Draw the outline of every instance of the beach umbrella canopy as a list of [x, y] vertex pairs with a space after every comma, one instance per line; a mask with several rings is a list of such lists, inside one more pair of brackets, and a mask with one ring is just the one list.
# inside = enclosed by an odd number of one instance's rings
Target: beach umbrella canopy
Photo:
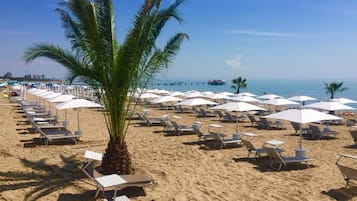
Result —
[[352, 100], [347, 98], [335, 98], [330, 100], [333, 100], [331, 101], [337, 102], [343, 104], [357, 103], [357, 101]]
[[205, 97], [202, 93], [198, 92], [193, 92], [191, 93], [187, 93], [186, 96], [188, 98], [198, 98]]
[[56, 103], [65, 102], [71, 100], [75, 97], [74, 95], [70, 95], [66, 94], [67, 95], [62, 95], [55, 97], [46, 99], [48, 100], [48, 101], [52, 103]]
[[53, 93], [43, 96], [43, 98], [48, 99], [54, 98], [59, 96], [63, 94], [61, 93]]
[[325, 110], [331, 111], [346, 110], [354, 110], [355, 108], [336, 102], [332, 101], [322, 101], [320, 102], [314, 103], [307, 105], [304, 106], [308, 108], [313, 108]]
[[160, 103], [175, 102], [182, 101], [183, 99], [172, 96], [164, 96], [156, 98], [151, 101], [153, 103]]
[[150, 99], [160, 97], [160, 96], [153, 93], [143, 93], [138, 97], [141, 99]]
[[186, 94], [182, 92], [176, 91], [171, 93], [168, 95], [173, 96], [177, 96], [186, 97]]
[[190, 99], [186, 99], [178, 103], [175, 104], [178, 105], [193, 106], [206, 105], [217, 105], [218, 103], [204, 99], [200, 98], [192, 98]]
[[246, 102], [261, 102], [261, 101], [251, 96], [243, 96], [239, 95], [234, 97], [229, 98], [229, 100], [235, 101]]
[[318, 99], [309, 96], [305, 96], [301, 95], [299, 96], [295, 96], [288, 98], [289, 100], [301, 102], [313, 100], [317, 100]]
[[79, 134], [81, 133], [79, 119], [79, 114], [80, 108], [95, 108], [102, 107], [101, 105], [91, 101], [89, 101], [85, 99], [73, 99], [56, 105], [56, 109], [60, 110], [65, 109], [78, 109], [77, 112], [77, 116], [78, 130], [75, 132]]
[[240, 96], [248, 96], [252, 97], [257, 96], [257, 95], [247, 92], [243, 92], [238, 94]]
[[271, 99], [264, 101], [263, 101], [260, 103], [266, 104], [278, 106], [287, 105], [297, 105], [299, 104], [295, 102], [288, 99], [282, 98], [274, 98], [276, 99]]
[[212, 95], [207, 95], [206, 97], [214, 100], [221, 99], [227, 99], [231, 98], [226, 95], [222, 94], [210, 94]]
[[[264, 116], [264, 118], [270, 118], [284, 120], [293, 122], [301, 124], [305, 124], [308, 123], [321, 121], [326, 120], [338, 120], [342, 118], [336, 116], [327, 114], [325, 113], [310, 109], [290, 109], [284, 111]], [[301, 142], [302, 134], [302, 129], [300, 132], [300, 148], [302, 148], [302, 140]]]
[[273, 94], [265, 94], [261, 96], [256, 97], [258, 98], [263, 99], [269, 99], [282, 98], [281, 96]]
[[230, 102], [228, 103], [227, 103], [212, 107], [209, 109], [218, 110], [224, 110], [238, 112], [250, 111], [267, 110], [261, 107], [255, 106], [255, 105], [243, 102]]
[[234, 96], [235, 94], [234, 93], [223, 91], [225, 92], [220, 92], [220, 94], [223, 94], [227, 96]]

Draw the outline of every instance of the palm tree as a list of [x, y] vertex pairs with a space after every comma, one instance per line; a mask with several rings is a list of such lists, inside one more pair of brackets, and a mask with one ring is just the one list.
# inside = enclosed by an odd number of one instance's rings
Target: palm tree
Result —
[[241, 93], [240, 92], [241, 87], [242, 88], [246, 88], [247, 86], [246, 79], [241, 77], [240, 75], [239, 77], [232, 80], [233, 85], [230, 87], [233, 89], [235, 89], [237, 94]]
[[184, 39], [189, 37], [184, 33], [176, 33], [162, 48], [156, 47], [156, 41], [167, 22], [173, 19], [181, 21], [177, 11], [179, 6], [184, 0], [177, 0], [165, 8], [161, 8], [161, 0], [146, 0], [135, 16], [132, 26], [129, 30], [122, 44], [119, 44], [115, 34], [113, 5], [111, 0], [66, 0], [60, 3], [61, 8], [56, 10], [60, 15], [65, 34], [71, 45], [71, 51], [65, 50], [56, 45], [43, 43], [36, 44], [25, 51], [24, 56], [25, 61], [29, 62], [39, 57], [45, 57], [53, 60], [61, 64], [69, 70], [69, 80], [80, 79], [98, 90], [99, 97], [107, 109], [105, 117], [110, 137], [101, 165], [102, 172], [106, 174], [116, 173], [121, 174], [128, 174], [133, 173], [130, 156], [125, 139], [128, 126], [126, 119], [128, 111], [132, 101], [131, 97], [136, 92], [137, 86], [145, 86], [154, 74], [167, 67], [177, 53]]
[[330, 99], [333, 99], [334, 98], [334, 94], [337, 92], [342, 92], [348, 89], [347, 87], [342, 87], [344, 83], [345, 82], [334, 82], [328, 83], [324, 82], [325, 87], [323, 88], [327, 91], [325, 92], [330, 94]]

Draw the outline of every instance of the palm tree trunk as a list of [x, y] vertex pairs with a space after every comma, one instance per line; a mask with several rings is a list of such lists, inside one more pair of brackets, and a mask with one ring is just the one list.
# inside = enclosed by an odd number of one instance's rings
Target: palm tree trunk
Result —
[[127, 146], [125, 142], [120, 143], [118, 139], [112, 138], [108, 143], [108, 145], [104, 155], [103, 158], [101, 166], [101, 172], [104, 174], [113, 174], [115, 173], [120, 175], [123, 174], [132, 174], [134, 171], [132, 167], [130, 154], [128, 151]]

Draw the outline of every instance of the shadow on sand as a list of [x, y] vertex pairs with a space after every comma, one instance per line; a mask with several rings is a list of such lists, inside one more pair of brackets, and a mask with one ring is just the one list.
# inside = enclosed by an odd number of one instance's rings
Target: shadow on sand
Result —
[[353, 187], [347, 188], [341, 187], [343, 188], [333, 189], [332, 189], [326, 192], [327, 191], [322, 191], [321, 193], [329, 196], [334, 199], [338, 201], [346, 201], [351, 200], [355, 198], [357, 198], [357, 187]]

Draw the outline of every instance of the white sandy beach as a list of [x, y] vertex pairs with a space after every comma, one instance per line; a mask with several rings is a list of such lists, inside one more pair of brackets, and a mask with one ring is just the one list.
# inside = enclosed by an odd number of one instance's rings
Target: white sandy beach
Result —
[[[197, 143], [198, 135], [166, 136], [161, 126], [146, 127], [138, 125], [136, 121], [132, 121], [126, 137], [134, 166], [137, 171], [145, 171], [153, 177], [154, 184], [143, 189], [137, 188], [125, 189], [119, 192], [125, 194], [132, 200], [178, 201], [207, 200], [233, 201], [238, 200], [265, 200], [269, 201], [282, 200], [296, 201], [301, 200], [311, 201], [322, 200], [357, 200], [357, 184], [352, 182], [350, 189], [344, 189], [345, 182], [335, 164], [338, 153], [357, 155], [357, 146], [349, 146], [354, 144], [346, 126], [330, 126], [339, 132], [337, 139], [312, 140], [303, 140], [303, 146], [314, 160], [310, 169], [303, 166], [292, 166], [279, 171], [273, 171], [269, 166], [269, 160], [266, 156], [256, 160], [247, 157], [247, 149], [243, 146], [217, 150]], [[104, 153], [108, 136], [102, 112], [97, 110], [81, 109], [80, 120], [83, 136], [78, 144], [52, 145], [38, 145], [27, 147], [34, 139], [39, 137], [39, 133], [29, 133], [30, 125], [25, 124], [25, 119], [16, 105], [10, 104], [8, 98], [0, 97], [0, 124], [1, 128], [0, 157], [1, 166], [0, 171], [0, 200], [93, 200], [95, 189], [94, 185], [80, 170], [80, 164], [84, 160], [83, 154], [86, 149]], [[295, 132], [287, 121], [285, 124], [286, 130], [259, 130], [250, 126], [250, 122], [239, 123], [239, 131], [255, 133], [261, 135], [253, 142], [257, 145], [262, 145], [266, 140], [277, 139], [286, 142], [281, 146], [285, 150], [284, 155], [290, 156], [294, 155], [294, 149], [298, 147], [299, 137], [291, 135]], [[178, 123], [190, 125], [195, 119], [194, 114], [177, 114], [172, 111], [160, 110], [149, 108], [150, 116], [157, 117], [165, 114], [183, 116]], [[234, 132], [235, 123], [221, 123], [217, 117], [197, 119], [203, 123], [203, 131], [207, 132], [209, 123], [218, 123], [224, 126], [222, 131], [229, 134]], [[76, 111], [68, 109], [68, 115], [70, 123], [69, 129], [73, 132], [77, 129]], [[59, 111], [60, 117], [64, 118], [64, 111]]]

